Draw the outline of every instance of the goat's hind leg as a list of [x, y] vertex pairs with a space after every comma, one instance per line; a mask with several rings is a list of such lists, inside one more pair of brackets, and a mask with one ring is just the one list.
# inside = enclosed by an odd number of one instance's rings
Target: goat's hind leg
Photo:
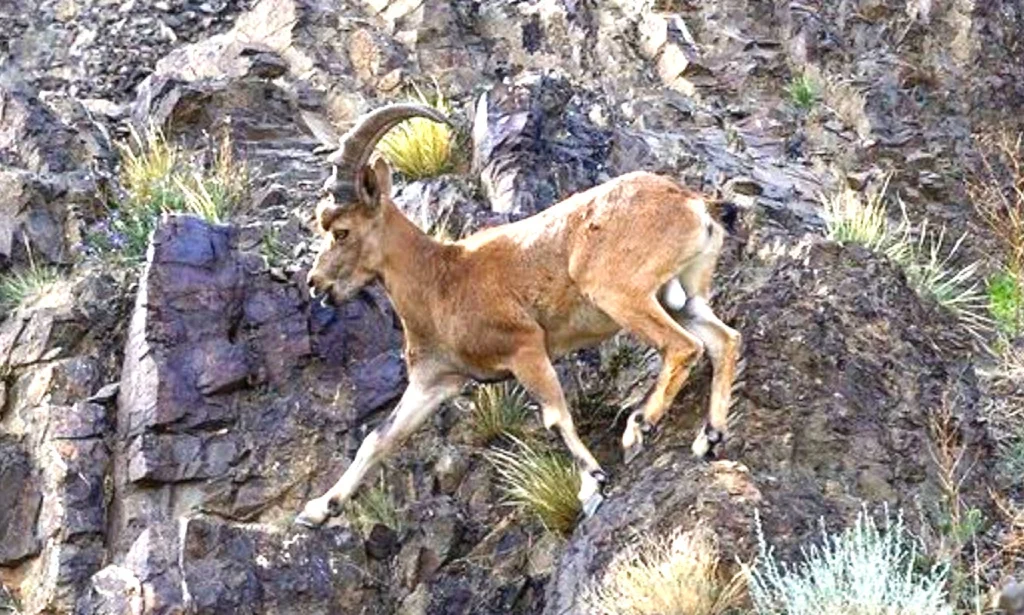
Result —
[[[736, 377], [742, 337], [739, 332], [723, 323], [712, 310], [707, 301], [710, 289], [710, 283], [717, 252], [700, 257], [681, 272], [678, 280], [671, 281], [663, 294], [663, 299], [670, 308], [677, 308], [679, 296], [685, 295], [685, 303], [681, 309], [673, 309], [674, 314], [686, 329], [701, 340], [712, 363], [713, 373], [708, 415], [692, 445], [693, 455], [700, 457], [713, 457], [715, 447], [724, 441], [728, 427], [732, 388]], [[676, 290], [680, 284], [684, 288]]]
[[340, 513], [341, 507], [353, 494], [367, 473], [410, 436], [441, 403], [458, 393], [464, 383], [464, 378], [454, 376], [442, 377], [418, 375], [411, 369], [410, 383], [396, 407], [382, 425], [373, 430], [362, 442], [353, 461], [336, 484], [321, 496], [307, 502], [303, 510], [295, 520], [297, 524], [309, 527], [318, 527], [331, 517]]
[[663, 308], [653, 294], [639, 297], [633, 292], [614, 293], [607, 290], [594, 297], [595, 303], [625, 329], [636, 335], [646, 343], [658, 349], [662, 357], [662, 368], [655, 386], [649, 394], [643, 409], [632, 414], [629, 418], [622, 440], [625, 462], [630, 462], [642, 449], [645, 433], [649, 433], [659, 422], [687, 379], [692, 367], [704, 352], [701, 340], [681, 327]]

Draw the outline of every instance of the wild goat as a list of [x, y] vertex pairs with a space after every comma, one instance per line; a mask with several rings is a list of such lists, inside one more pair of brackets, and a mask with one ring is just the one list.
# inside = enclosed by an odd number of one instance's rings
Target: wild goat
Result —
[[531, 217], [480, 232], [455, 243], [438, 243], [414, 225], [391, 200], [391, 170], [383, 157], [370, 158], [379, 139], [400, 121], [419, 116], [446, 123], [446, 117], [429, 107], [398, 103], [367, 114], [343, 138], [340, 148], [327, 159], [334, 166], [316, 209], [316, 221], [326, 240], [307, 279], [312, 296], [340, 305], [372, 281], [381, 280], [403, 324], [409, 384], [392, 414], [362, 441], [355, 458], [338, 482], [323, 495], [308, 502], [296, 522], [318, 527], [350, 498], [367, 472], [409, 437], [442, 402], [456, 395], [469, 380], [493, 381], [514, 376], [539, 403], [545, 428], [557, 428], [582, 473], [579, 496], [588, 517], [600, 506], [606, 475], [579, 437], [551, 360], [599, 341], [624, 328], [660, 351], [661, 373], [644, 406], [629, 417], [622, 441], [627, 463], [636, 454], [679, 391], [696, 361], [707, 351], [714, 365], [709, 414], [691, 449], [702, 458], [724, 439], [741, 335], [718, 319], [707, 303], [712, 276], [724, 238], [723, 228], [708, 214], [703, 197], [665, 177], [645, 172], [632, 172], [575, 195]]

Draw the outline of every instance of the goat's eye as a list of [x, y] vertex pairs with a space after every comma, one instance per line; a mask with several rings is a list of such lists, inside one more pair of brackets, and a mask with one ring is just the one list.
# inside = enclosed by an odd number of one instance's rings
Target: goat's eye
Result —
[[335, 242], [340, 242], [344, 240], [348, 236], [349, 232], [346, 228], [332, 231], [332, 235]]

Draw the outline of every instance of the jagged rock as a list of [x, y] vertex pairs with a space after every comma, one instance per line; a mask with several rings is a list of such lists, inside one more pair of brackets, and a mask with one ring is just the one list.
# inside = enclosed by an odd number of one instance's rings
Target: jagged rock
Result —
[[78, 611], [97, 615], [133, 613], [198, 612], [207, 613], [318, 613], [373, 614], [389, 612], [373, 587], [371, 574], [359, 540], [348, 530], [326, 529], [315, 534], [286, 532], [263, 526], [238, 527], [214, 519], [199, 517], [183, 522], [170, 522], [150, 527], [138, 537], [122, 565], [109, 566], [95, 575], [91, 589], [77, 605]]
[[0, 491], [5, 497], [0, 502], [0, 532], [5, 538], [0, 544], [0, 564], [5, 565], [15, 564], [38, 553], [41, 545], [35, 530], [35, 522], [42, 498], [38, 484], [35, 479], [29, 456], [20, 444], [5, 437], [0, 442]]
[[544, 209], [564, 196], [594, 185], [605, 176], [604, 167], [610, 144], [610, 131], [595, 126], [586, 114], [578, 93], [563, 75], [529, 74], [510, 86], [500, 85], [479, 97], [473, 122], [473, 168], [479, 173], [485, 195], [496, 213], [522, 217]]
[[[692, 458], [687, 447], [707, 408], [707, 372], [691, 378], [656, 444], [616, 478], [617, 485], [597, 516], [580, 526], [565, 548], [548, 587], [546, 613], [586, 613], [579, 597], [585, 582], [596, 581], [622, 541], [635, 533], [658, 536], [703, 522], [717, 533], [724, 548], [723, 561], [748, 560], [755, 552], [753, 513], [758, 510], [766, 533], [785, 559], [819, 531], [819, 518], [832, 527], [844, 527], [855, 518], [863, 502], [888, 503], [890, 510], [915, 508], [918, 502], [938, 502], [942, 491], [940, 474], [928, 452], [932, 413], [946, 407], [971, 460], [986, 458], [992, 449], [979, 415], [977, 378], [956, 352], [967, 343], [945, 315], [921, 303], [898, 271], [859, 248], [820, 243], [797, 246], [765, 241], [715, 298], [720, 314], [743, 334], [745, 367], [732, 412], [736, 418], [723, 460], [710, 464]], [[978, 464], [962, 497], [983, 508], [986, 469]]]

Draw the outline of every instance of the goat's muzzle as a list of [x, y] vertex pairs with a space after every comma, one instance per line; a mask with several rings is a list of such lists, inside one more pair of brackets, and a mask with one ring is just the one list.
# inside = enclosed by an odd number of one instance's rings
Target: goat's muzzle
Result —
[[307, 277], [307, 282], [311, 299], [328, 307], [334, 305], [334, 298], [331, 289], [331, 284], [324, 283], [319, 277], [310, 273]]

